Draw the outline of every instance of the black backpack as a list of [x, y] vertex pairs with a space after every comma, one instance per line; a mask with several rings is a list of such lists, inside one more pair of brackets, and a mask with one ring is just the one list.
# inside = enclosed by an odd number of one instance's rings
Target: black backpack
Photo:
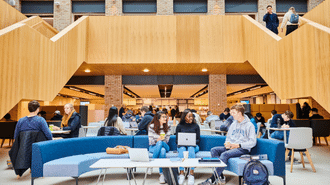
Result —
[[97, 137], [98, 136], [113, 136], [120, 135], [120, 133], [118, 129], [114, 127], [110, 126], [106, 126], [108, 127], [101, 127], [98, 131]]
[[248, 161], [244, 167], [243, 174], [243, 185], [268, 185], [270, 184], [268, 180], [269, 174], [267, 168], [267, 167], [258, 160], [251, 159], [253, 160]]

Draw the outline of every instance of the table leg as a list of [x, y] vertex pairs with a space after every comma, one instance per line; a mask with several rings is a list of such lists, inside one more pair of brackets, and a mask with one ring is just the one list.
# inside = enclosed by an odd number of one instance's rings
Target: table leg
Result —
[[169, 169], [172, 180], [173, 184], [176, 185], [175, 176], [174, 178], [173, 172], [171, 166]]
[[107, 169], [106, 168], [104, 173], [102, 185], [104, 184], [104, 182], [106, 174]]
[[100, 178], [102, 174], [103, 169], [101, 169], [98, 179], [97, 184], [96, 185], [99, 183]]
[[146, 184], [145, 183], [146, 178], [149, 168], [147, 168], [146, 171], [144, 179], [142, 185]]
[[217, 182], [220, 182], [220, 178], [218, 173], [217, 172], [215, 167], [213, 167], [213, 171], [215, 172], [217, 180], [219, 181]]
[[126, 169], [127, 174], [127, 178], [129, 182], [129, 185], [131, 185], [131, 181], [129, 173], [131, 171], [127, 169], [129, 168]]
[[132, 167], [130, 170], [132, 174], [135, 184], [136, 185], [137, 185], [136, 180], [134, 174], [134, 169]]

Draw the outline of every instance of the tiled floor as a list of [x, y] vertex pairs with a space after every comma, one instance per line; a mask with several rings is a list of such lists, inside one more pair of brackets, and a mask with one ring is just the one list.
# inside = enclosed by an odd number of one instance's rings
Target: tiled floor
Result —
[[[310, 149], [311, 156], [316, 169], [316, 173], [313, 172], [309, 164], [307, 164], [305, 169], [300, 165], [294, 165], [293, 169], [293, 173], [290, 173], [290, 165], [286, 164], [287, 177], [287, 185], [323, 185], [330, 184], [330, 147], [326, 146], [324, 141], [323, 146], [315, 146]], [[25, 185], [31, 183], [30, 173], [28, 171], [18, 180], [13, 170], [7, 168], [6, 160], [9, 159], [8, 152], [10, 148], [7, 141], [0, 150], [0, 185]], [[124, 169], [117, 169], [115, 170], [108, 170], [104, 185], [105, 184], [110, 185], [116, 185], [129, 184], [126, 178], [126, 174]], [[68, 177], [48, 177], [46, 178], [39, 178], [35, 180], [35, 185], [51, 185], [55, 184], [62, 185], [75, 185], [75, 179]], [[96, 184], [98, 175], [100, 171], [89, 172], [82, 175], [79, 179], [79, 184], [83, 185], [88, 184]], [[203, 181], [211, 175], [211, 169], [203, 168], [197, 169], [195, 171], [195, 185]], [[152, 175], [148, 175], [146, 182], [147, 185], [159, 184], [158, 179], [159, 178], [158, 169], [154, 169]], [[238, 185], [238, 177], [233, 173], [225, 171], [226, 180], [228, 185]], [[138, 184], [142, 184], [145, 169], [137, 169], [137, 174], [136, 176]], [[276, 185], [282, 185], [283, 183], [282, 178], [276, 177], [270, 177], [271, 184]], [[297, 152], [297, 158], [300, 159]], [[306, 156], [304, 161], [307, 161]]]

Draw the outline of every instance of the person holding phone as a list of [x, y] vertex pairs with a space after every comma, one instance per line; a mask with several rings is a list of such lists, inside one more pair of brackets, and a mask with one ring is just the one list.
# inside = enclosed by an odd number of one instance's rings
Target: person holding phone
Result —
[[273, 32], [273, 33], [278, 34], [279, 18], [278, 20], [277, 14], [272, 12], [272, 7], [273, 6], [269, 5], [266, 7], [267, 9], [265, 16], [264, 14], [263, 21], [266, 22], [266, 27]]
[[[167, 143], [169, 142], [170, 136], [170, 127], [167, 122], [168, 122], [167, 116], [166, 116], [165, 112], [161, 111], [158, 111], [151, 122], [150, 123], [148, 131], [149, 143], [149, 152], [153, 153], [153, 158], [166, 158], [166, 152], [168, 152], [170, 148], [169, 147]], [[165, 183], [165, 177], [164, 177], [162, 168], [159, 168], [159, 171], [160, 175], [159, 180], [161, 184]]]

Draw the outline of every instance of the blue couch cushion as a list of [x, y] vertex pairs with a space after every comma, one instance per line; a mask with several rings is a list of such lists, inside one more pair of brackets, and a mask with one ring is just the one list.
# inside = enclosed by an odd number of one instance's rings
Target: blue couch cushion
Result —
[[99, 152], [97, 153], [85, 154], [85, 156], [87, 156], [91, 158], [104, 159], [125, 159], [129, 158], [129, 155], [127, 154], [119, 154], [121, 155], [113, 154], [108, 154], [105, 152]]
[[[245, 164], [249, 161], [245, 160], [242, 160], [237, 157], [235, 158], [230, 158], [227, 165], [226, 170], [228, 170], [235, 173], [239, 176], [243, 176], [243, 172]], [[269, 175], [273, 175], [274, 173], [273, 163], [271, 161], [267, 160], [259, 160], [267, 167], [269, 174]]]
[[44, 164], [43, 169], [43, 176], [46, 177], [77, 177], [86, 172], [90, 171], [92, 170], [88, 167], [90, 166], [98, 160], [97, 158], [92, 158], [86, 155], [76, 155], [74, 156], [66, 157], [50, 161]]
[[224, 146], [225, 141], [226, 137], [225, 136], [217, 135], [201, 135], [200, 137], [200, 141], [199, 148], [200, 146], [200, 151], [210, 151], [213, 147]]

